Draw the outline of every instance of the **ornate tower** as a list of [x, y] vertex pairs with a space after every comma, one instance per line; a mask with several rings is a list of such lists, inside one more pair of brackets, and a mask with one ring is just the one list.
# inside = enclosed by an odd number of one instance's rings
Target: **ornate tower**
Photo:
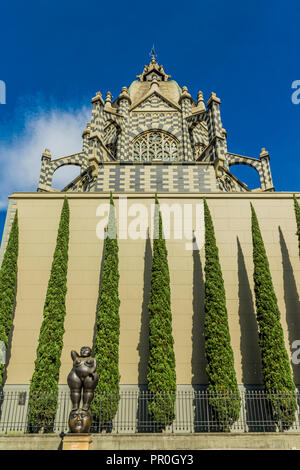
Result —
[[191, 97], [186, 86], [181, 87], [165, 73], [163, 66], [158, 64], [153, 53], [150, 63], [144, 67], [143, 71], [129, 87], [123, 87], [120, 95], [113, 102], [111, 93], [107, 91], [105, 103], [99, 91], [92, 100], [92, 112], [91, 121], [83, 133], [83, 152], [53, 160], [48, 149], [43, 153], [40, 179], [38, 191], [51, 191], [53, 173], [61, 166], [68, 164], [81, 166], [81, 175], [64, 187], [64, 191], [86, 192], [90, 191], [99, 192], [111, 190], [119, 192], [146, 192], [150, 191], [173, 192], [225, 191], [244, 192], [250, 191], [248, 187], [230, 172], [230, 166], [240, 164], [252, 166], [259, 174], [261, 186], [254, 191], [273, 191], [268, 152], [263, 148], [259, 159], [231, 153], [227, 150], [227, 134], [221, 122], [220, 107], [220, 99], [212, 92], [205, 107], [202, 91], [197, 94], [197, 102]]

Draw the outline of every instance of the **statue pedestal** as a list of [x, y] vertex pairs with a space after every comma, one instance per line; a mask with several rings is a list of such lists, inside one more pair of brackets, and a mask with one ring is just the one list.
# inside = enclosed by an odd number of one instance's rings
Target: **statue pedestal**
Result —
[[92, 436], [89, 434], [73, 433], [69, 433], [64, 436], [62, 450], [92, 450]]

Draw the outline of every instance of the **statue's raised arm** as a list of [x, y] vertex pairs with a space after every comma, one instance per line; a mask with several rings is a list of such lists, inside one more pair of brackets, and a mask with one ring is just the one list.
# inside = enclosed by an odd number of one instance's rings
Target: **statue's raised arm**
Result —
[[71, 357], [73, 361], [74, 362], [77, 358], [79, 355], [75, 350], [72, 350], [71, 353]]

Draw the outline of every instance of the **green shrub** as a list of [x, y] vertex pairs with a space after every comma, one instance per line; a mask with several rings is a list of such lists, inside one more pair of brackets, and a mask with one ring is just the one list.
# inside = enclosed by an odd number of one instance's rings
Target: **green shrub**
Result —
[[100, 290], [97, 311], [95, 336], [94, 345], [94, 354], [97, 361], [97, 370], [99, 378], [91, 408], [94, 420], [99, 426], [99, 428], [103, 428], [110, 424], [117, 411], [119, 399], [119, 383], [120, 379], [119, 368], [119, 343], [120, 327], [119, 308], [120, 304], [119, 293], [119, 272], [118, 245], [116, 233], [116, 222], [114, 202], [111, 193], [110, 198], [110, 208], [108, 224], [106, 231], [103, 266]]
[[234, 367], [234, 358], [230, 340], [226, 303], [226, 298], [223, 278], [220, 265], [213, 224], [209, 208], [204, 198], [205, 237], [205, 349], [207, 364], [206, 370], [208, 377], [208, 390], [212, 396], [210, 402], [215, 420], [220, 423], [220, 430], [228, 431], [232, 423], [238, 419], [240, 407], [240, 401], [236, 375]]
[[277, 300], [272, 281], [269, 264], [255, 211], [251, 203], [254, 274], [254, 285], [257, 320], [259, 328], [259, 342], [261, 350], [262, 360], [262, 371], [266, 390], [269, 392], [269, 397], [272, 405], [274, 418], [283, 428], [288, 428], [294, 421], [296, 408], [295, 389], [288, 354], [285, 347], [283, 331], [280, 321], [280, 312], [277, 304]]
[[[8, 347], [9, 337], [12, 326], [16, 292], [16, 286], [18, 266], [17, 267], [18, 255], [18, 213], [16, 211], [9, 237], [3, 260], [0, 272], [0, 340], [5, 344], [6, 350]], [[3, 384], [3, 377], [5, 370], [5, 364], [1, 363], [0, 366], [0, 388]]]
[[66, 307], [65, 303], [67, 288], [68, 255], [69, 235], [69, 207], [67, 198], [65, 198], [62, 209], [57, 238], [46, 296], [44, 307], [43, 318], [39, 336], [34, 372], [30, 383], [29, 416], [29, 426], [32, 431], [46, 432], [52, 429], [55, 417], [57, 406], [59, 372], [61, 363], [60, 360], [63, 346], [64, 324], [64, 320], [66, 312]]
[[152, 397], [148, 404], [148, 410], [153, 419], [163, 427], [171, 423], [175, 417], [174, 408], [175, 403], [176, 385], [175, 356], [173, 348], [174, 342], [172, 334], [172, 319], [170, 297], [170, 280], [168, 264], [166, 243], [163, 235], [162, 218], [158, 203], [157, 194], [155, 200], [154, 236], [153, 245], [153, 253], [151, 279], [151, 287], [149, 305], [149, 313], [150, 317], [149, 326], [149, 356], [147, 380], [148, 382], [148, 389], [151, 393]]

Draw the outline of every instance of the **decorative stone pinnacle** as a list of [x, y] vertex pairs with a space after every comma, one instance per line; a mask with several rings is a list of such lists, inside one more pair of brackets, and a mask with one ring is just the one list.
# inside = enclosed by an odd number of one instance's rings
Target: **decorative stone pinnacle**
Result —
[[96, 92], [95, 98], [94, 96], [91, 101], [93, 102], [91, 103], [98, 101], [100, 101], [104, 106], [104, 103], [101, 92], [100, 91]]
[[83, 131], [82, 136], [82, 137], [86, 134], [91, 132], [91, 124], [92, 123], [88, 122], [85, 130]]
[[122, 92], [118, 98], [118, 100], [125, 99], [127, 99], [131, 104], [131, 99], [128, 93], [128, 91], [127, 87], [122, 87]]
[[111, 103], [112, 99], [112, 95], [110, 91], [108, 91], [106, 95], [105, 103]]
[[198, 101], [197, 107], [201, 109], [201, 110], [205, 110], [206, 108], [205, 109], [205, 104], [203, 96], [203, 92], [201, 91], [199, 91], [197, 95], [197, 103]]
[[183, 86], [182, 89], [182, 93], [180, 97], [179, 102], [183, 99], [188, 99], [192, 100], [192, 98], [190, 94], [188, 92], [188, 88], [185, 86]]
[[47, 147], [44, 152], [42, 154], [42, 158], [46, 158], [51, 159], [51, 153], [49, 149]]
[[264, 148], [261, 149], [260, 158], [265, 157], [269, 157], [269, 155], [268, 151]]
[[217, 103], [219, 103], [222, 101], [217, 97], [215, 92], [211, 92], [209, 99], [207, 103], [208, 106], [212, 101], [213, 101]]

